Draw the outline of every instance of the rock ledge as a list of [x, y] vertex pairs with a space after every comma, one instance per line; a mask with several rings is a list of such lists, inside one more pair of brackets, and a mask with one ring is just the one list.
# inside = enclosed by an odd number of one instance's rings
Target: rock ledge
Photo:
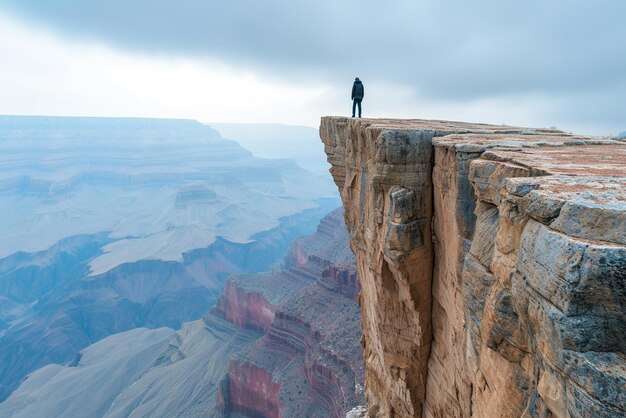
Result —
[[626, 143], [606, 138], [582, 137], [553, 130], [422, 120], [354, 119], [324, 116], [320, 129], [332, 174], [342, 196], [346, 221], [360, 279], [367, 410], [368, 417], [521, 417], [605, 417], [626, 416], [626, 214]]

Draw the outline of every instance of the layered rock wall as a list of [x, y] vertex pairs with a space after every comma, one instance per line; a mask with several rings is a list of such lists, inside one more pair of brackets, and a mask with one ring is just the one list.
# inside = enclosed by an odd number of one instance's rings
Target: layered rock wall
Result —
[[241, 328], [263, 331], [267, 330], [274, 318], [275, 314], [274, 308], [264, 296], [263, 293], [256, 291], [249, 291], [237, 286], [235, 280], [228, 280], [226, 283], [223, 296], [218, 301], [216, 305], [213, 309], [213, 313], [218, 315]]
[[222, 410], [225, 417], [231, 414], [240, 414], [247, 416], [273, 418], [281, 418], [278, 396], [281, 384], [273, 380], [272, 374], [262, 368], [249, 363], [243, 362], [229, 361], [228, 379], [221, 384], [218, 400], [218, 408]]
[[356, 301], [359, 287], [353, 255], [349, 252], [347, 232], [342, 220], [342, 211], [338, 210], [325, 216], [314, 235], [297, 239], [284, 261], [285, 269], [265, 274], [230, 276], [225, 292], [211, 313], [246, 329], [263, 331], [263, 335], [257, 340], [232, 353], [228, 361], [228, 372], [219, 386], [215, 416], [231, 416], [343, 418], [348, 411], [363, 403], [362, 383], [363, 379], [363, 363], [359, 345], [360, 335], [359, 311]]
[[[324, 271], [317, 270], [318, 278], [274, 308], [275, 316], [264, 336], [232, 356], [227, 377], [220, 396], [223, 411], [244, 413], [250, 416], [283, 417], [300, 416], [325, 418], [330, 417], [343, 418], [348, 410], [361, 403], [362, 360], [358, 346], [359, 337], [358, 308], [355, 302], [359, 289], [354, 266], [343, 266], [329, 265]], [[309, 256], [310, 261], [303, 266], [311, 269], [322, 264], [313, 256]], [[268, 409], [267, 405], [278, 405], [273, 409]]]
[[361, 120], [323, 117], [320, 132], [342, 199], [362, 289], [359, 299], [362, 310], [366, 395], [369, 417], [450, 416], [622, 416], [626, 408], [625, 338], [623, 332], [626, 272], [626, 145], [606, 139], [577, 137], [557, 131], [434, 121]]

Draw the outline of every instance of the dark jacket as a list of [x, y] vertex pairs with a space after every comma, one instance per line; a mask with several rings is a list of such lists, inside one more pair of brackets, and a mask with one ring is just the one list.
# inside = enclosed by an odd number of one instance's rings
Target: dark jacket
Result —
[[355, 80], [353, 85], [351, 98], [353, 99], [362, 100], [364, 96], [364, 87], [361, 81], [359, 80]]

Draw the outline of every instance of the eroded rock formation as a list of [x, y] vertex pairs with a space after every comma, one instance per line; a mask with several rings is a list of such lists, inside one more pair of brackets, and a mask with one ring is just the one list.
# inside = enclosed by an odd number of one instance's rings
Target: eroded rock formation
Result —
[[339, 205], [332, 179], [314, 176], [291, 161], [257, 158], [236, 143], [222, 138], [216, 130], [192, 120], [23, 116], [0, 116], [0, 402], [4, 401], [30, 373], [50, 363], [69, 363], [82, 349], [110, 335], [138, 327], [180, 327], [182, 322], [198, 319], [214, 305], [229, 274], [266, 271], [274, 264], [280, 262], [295, 237], [312, 232], [322, 216]]
[[219, 386], [216, 416], [255, 416], [273, 418], [301, 417], [342, 418], [354, 407], [363, 403], [362, 383], [363, 367], [361, 352], [358, 342], [360, 338], [359, 311], [356, 301], [359, 289], [354, 259], [348, 248], [348, 235], [342, 220], [342, 211], [338, 210], [331, 213], [322, 220], [315, 234], [296, 240], [285, 259], [285, 268], [271, 273], [231, 276], [227, 283], [225, 293], [211, 313], [246, 329], [263, 331], [265, 335], [230, 355], [227, 374]]
[[[84, 416], [121, 417], [276, 417], [343, 418], [350, 411], [357, 413], [364, 400], [362, 388], [363, 364], [360, 346], [360, 314], [356, 300], [359, 288], [353, 256], [348, 247], [348, 238], [341, 209], [326, 215], [314, 234], [296, 239], [282, 268], [270, 273], [230, 276], [224, 293], [214, 308], [200, 320], [186, 323], [178, 330], [163, 328], [155, 330], [137, 329], [113, 335], [89, 346], [69, 365], [49, 365], [33, 372], [8, 400], [0, 404], [0, 417], [30, 418], [43, 416], [66, 417]], [[261, 241], [255, 252], [259, 258], [272, 242]]]
[[610, 417], [626, 415], [626, 336], [623, 331], [626, 314], [626, 143], [607, 139], [579, 137], [557, 131], [435, 121], [354, 119], [323, 117], [320, 132], [335, 181], [341, 193], [360, 280], [367, 408], [369, 417], [484, 417], [505, 416]]

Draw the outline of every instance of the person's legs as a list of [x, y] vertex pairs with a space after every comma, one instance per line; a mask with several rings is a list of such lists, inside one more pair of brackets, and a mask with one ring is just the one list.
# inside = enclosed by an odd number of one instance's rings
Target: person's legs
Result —
[[357, 100], [355, 99], [353, 99], [352, 113], [352, 117], [355, 117], [355, 109], [357, 102]]
[[[362, 100], [357, 100], [356, 102], [358, 106], [358, 117], [361, 118], [362, 109], [361, 104]], [[353, 111], [353, 117], [354, 115], [354, 109]]]

